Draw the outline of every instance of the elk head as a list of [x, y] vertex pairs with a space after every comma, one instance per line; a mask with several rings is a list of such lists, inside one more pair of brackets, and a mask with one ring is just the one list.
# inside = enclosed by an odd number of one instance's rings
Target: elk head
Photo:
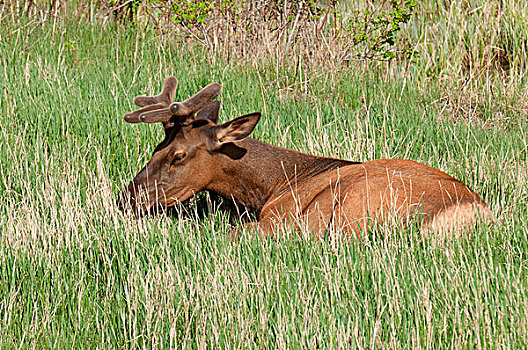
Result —
[[241, 117], [223, 125], [217, 125], [220, 102], [214, 100], [222, 90], [218, 83], [211, 83], [195, 95], [182, 102], [171, 103], [174, 97], [177, 81], [175, 77], [165, 79], [161, 93], [156, 96], [139, 96], [134, 99], [134, 103], [143, 108], [125, 115], [125, 121], [132, 123], [147, 123], [162, 122], [165, 130], [165, 138], [155, 149], [151, 159], [132, 181], [120, 194], [118, 205], [122, 208], [130, 207], [141, 212], [160, 207], [170, 207], [179, 202], [183, 202], [205, 188], [212, 180], [215, 172], [213, 158], [216, 152], [220, 150], [223, 144], [245, 138], [249, 135], [258, 121], [260, 115], [255, 119], [256, 114], [249, 117]]
[[219, 102], [213, 100], [220, 94], [221, 86], [217, 83], [210, 83], [198, 93], [182, 102], [173, 102], [178, 82], [177, 77], [169, 76], [164, 81], [161, 92], [155, 96], [138, 96], [134, 98], [134, 103], [141, 108], [126, 114], [123, 119], [129, 123], [162, 123], [165, 131], [165, 138], [155, 149], [151, 159], [124, 190], [119, 194], [118, 206], [123, 209], [129, 205], [134, 209], [152, 208], [153, 204], [169, 197], [165, 197], [164, 184], [170, 183], [170, 175], [175, 175], [170, 170], [170, 164], [177, 161], [177, 157], [183, 157], [183, 153], [171, 152], [170, 145], [174, 138], [179, 134], [183, 127], [194, 120], [195, 113], [200, 111], [198, 118], [210, 118], [214, 120], [218, 118]]

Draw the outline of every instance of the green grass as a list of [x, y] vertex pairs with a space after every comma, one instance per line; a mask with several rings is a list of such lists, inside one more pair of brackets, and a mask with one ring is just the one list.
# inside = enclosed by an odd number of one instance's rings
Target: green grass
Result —
[[[526, 115], [518, 110], [513, 93], [484, 105], [473, 118], [461, 118], [464, 105], [446, 102], [445, 80], [424, 73], [435, 59], [424, 54], [422, 60], [408, 70], [379, 64], [330, 72], [290, 91], [277, 82], [273, 63], [208, 61], [199, 47], [190, 50], [178, 41], [111, 23], [104, 28], [74, 20], [65, 23], [12, 20], [7, 16], [0, 21], [0, 344], [3, 348], [84, 347], [256, 347], [261, 348], [370, 347], [526, 347], [528, 330], [527, 212], [528, 194]], [[362, 161], [384, 157], [413, 159], [448, 172], [468, 184], [486, 199], [498, 221], [465, 234], [462, 238], [438, 244], [422, 237], [414, 227], [401, 231], [388, 229], [359, 241], [317, 240], [302, 236], [271, 240], [245, 236], [235, 243], [227, 237], [228, 214], [220, 211], [204, 218], [196, 201], [186, 206], [187, 215], [169, 214], [138, 219], [121, 214], [114, 205], [115, 194], [139, 171], [163, 135], [160, 125], [128, 125], [121, 117], [131, 109], [134, 95], [157, 92], [166, 74], [179, 77], [176, 100], [184, 99], [213, 80], [223, 84], [221, 117], [223, 121], [257, 110], [265, 113], [253, 136], [266, 142], [311, 153]], [[295, 67], [283, 66], [280, 73], [291, 81], [300, 80]], [[482, 100], [487, 88], [470, 91]], [[511, 91], [521, 89], [521, 77]], [[319, 72], [315, 69], [306, 73], [314, 78]], [[490, 84], [501, 84], [500, 76]]]

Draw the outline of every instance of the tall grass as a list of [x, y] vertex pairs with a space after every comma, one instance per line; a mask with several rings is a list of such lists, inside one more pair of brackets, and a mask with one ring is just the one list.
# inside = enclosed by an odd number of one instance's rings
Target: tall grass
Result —
[[416, 42], [421, 64], [416, 67], [414, 78], [426, 84], [432, 82], [441, 86], [444, 96], [435, 103], [453, 118], [490, 125], [509, 125], [512, 121], [508, 111], [516, 115], [527, 115], [527, 60], [528, 42], [527, 38], [528, 2], [504, 1], [493, 2], [474, 0], [439, 1], [428, 0], [420, 3], [412, 20], [403, 35], [408, 35], [411, 41]]
[[[458, 43], [454, 32], [474, 30], [475, 24], [455, 24], [455, 7], [431, 13], [452, 28], [435, 34], [450, 43], [422, 50], [420, 62], [409, 68], [394, 64], [347, 67], [321, 75], [322, 68], [281, 65], [278, 73], [274, 61], [207, 61], [203, 50], [159, 34], [109, 22], [102, 30], [98, 22], [14, 16], [4, 11], [0, 17], [0, 339], [0, 347], [80, 347], [344, 347], [525, 347], [528, 329], [527, 216], [528, 192], [526, 117], [515, 103], [516, 94], [522, 94], [523, 66], [511, 78], [515, 87], [492, 99], [493, 108], [472, 119], [446, 103], [444, 80], [458, 81], [444, 58], [453, 55], [453, 66], [462, 60], [449, 49]], [[414, 226], [404, 231], [388, 228], [361, 241], [342, 241], [333, 237], [319, 241], [295, 233], [283, 239], [271, 240], [247, 236], [234, 243], [227, 235], [229, 214], [221, 211], [204, 216], [198, 200], [159, 216], [136, 218], [121, 214], [114, 205], [115, 194], [141, 168], [163, 134], [160, 125], [126, 125], [121, 116], [131, 109], [134, 95], [157, 92], [165, 75], [174, 74], [181, 80], [175, 98], [182, 100], [213, 80], [223, 84], [221, 117], [222, 121], [259, 109], [265, 113], [253, 136], [273, 144], [312, 153], [362, 161], [385, 157], [414, 159], [443, 170], [466, 182], [486, 199], [498, 220], [466, 234], [460, 239], [439, 243], [423, 238]], [[502, 73], [479, 81], [506, 87]], [[487, 90], [477, 83], [471, 93], [483, 100]], [[415, 27], [426, 33], [428, 16], [420, 27], [417, 16]], [[517, 28], [510, 32], [522, 39], [524, 31]], [[487, 123], [501, 113], [500, 121]], [[457, 86], [448, 84], [450, 94]]]

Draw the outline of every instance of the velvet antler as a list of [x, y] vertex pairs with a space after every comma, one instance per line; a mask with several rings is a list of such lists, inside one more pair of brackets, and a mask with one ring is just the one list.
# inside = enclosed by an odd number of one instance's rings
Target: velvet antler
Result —
[[212, 83], [203, 88], [200, 92], [182, 102], [177, 102], [171, 103], [174, 98], [176, 89], [178, 82], [175, 77], [170, 76], [164, 80], [162, 92], [155, 96], [138, 96], [134, 99], [134, 103], [143, 108], [129, 113], [124, 116], [125, 121], [131, 123], [152, 123], [159, 122], [166, 123], [170, 121], [181, 123], [185, 123], [188, 119], [192, 119], [195, 113], [207, 105], [219, 95], [221, 91], [221, 86], [217, 83]]

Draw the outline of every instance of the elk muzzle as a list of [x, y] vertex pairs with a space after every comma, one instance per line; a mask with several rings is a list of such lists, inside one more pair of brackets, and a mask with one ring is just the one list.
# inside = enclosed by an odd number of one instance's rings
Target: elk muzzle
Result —
[[150, 189], [151, 185], [149, 183], [147, 176], [147, 166], [130, 182], [130, 184], [119, 192], [117, 200], [117, 205], [120, 210], [125, 211], [129, 210], [140, 215], [150, 211], [158, 201], [158, 192], [155, 183], [151, 186], [155, 187]]

